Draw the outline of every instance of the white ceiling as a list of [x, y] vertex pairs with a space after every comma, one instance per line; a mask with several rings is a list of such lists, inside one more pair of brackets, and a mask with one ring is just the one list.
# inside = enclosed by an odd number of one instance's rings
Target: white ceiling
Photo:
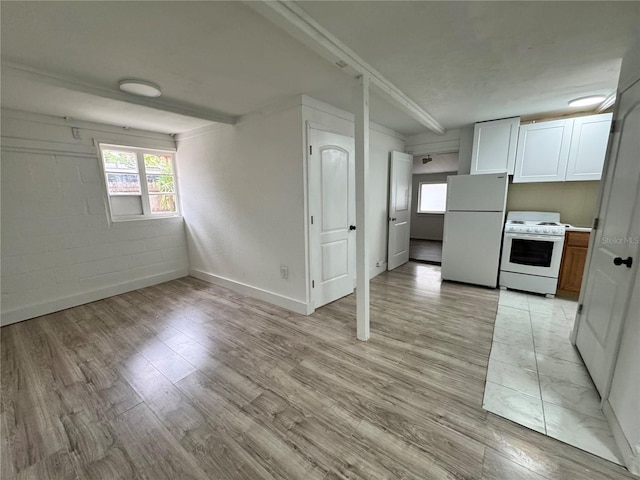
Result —
[[[569, 98], [595, 92], [607, 94], [615, 89], [621, 56], [638, 26], [640, 2], [300, 2], [300, 6], [449, 129], [486, 119], [563, 110]], [[103, 89], [116, 89], [118, 80], [132, 76], [160, 84], [165, 100], [194, 109], [203, 109], [236, 116], [256, 111], [297, 94], [307, 94], [343, 109], [350, 109], [352, 78], [241, 2], [2, 2], [2, 61], [15, 63]], [[208, 123], [202, 120], [78, 92], [32, 78], [25, 80], [8, 72], [2, 74], [2, 107], [174, 133], [188, 130]], [[426, 129], [387, 101], [374, 95], [371, 102], [372, 120], [409, 135]]]
[[[116, 89], [119, 79], [128, 78], [145, 79], [159, 84], [163, 92], [162, 99], [194, 108], [204, 108], [226, 114], [238, 116], [259, 110], [298, 94], [307, 94], [343, 109], [350, 110], [353, 80], [338, 68], [240, 2], [2, 2], [1, 44], [3, 61], [26, 66], [54, 76], [70, 78], [94, 87]], [[209, 123], [140, 106], [123, 107], [122, 102], [79, 93], [32, 78], [26, 81], [6, 68], [2, 75], [2, 107], [93, 121], [112, 122], [116, 124], [168, 133], [176, 133]], [[381, 98], [371, 97], [372, 119], [397, 131], [410, 132], [425, 131], [424, 127]]]
[[447, 128], [455, 128], [478, 121], [564, 110], [570, 99], [591, 94], [609, 94], [615, 91], [622, 56], [639, 32], [640, 18], [640, 2], [557, 2], [481, 2], [337, 2], [299, 2], [300, 7], [389, 79]]
[[134, 104], [93, 95], [7, 74], [2, 73], [2, 107], [6, 108], [55, 116], [66, 117], [87, 121], [169, 134], [189, 131], [212, 124], [211, 122], [197, 118], [163, 111]]

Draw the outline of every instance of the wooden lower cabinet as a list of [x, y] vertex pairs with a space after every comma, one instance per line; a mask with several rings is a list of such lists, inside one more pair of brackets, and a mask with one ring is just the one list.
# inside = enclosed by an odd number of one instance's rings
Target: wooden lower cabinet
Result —
[[578, 298], [580, 291], [587, 255], [590, 232], [570, 231], [566, 233], [557, 291], [557, 296], [572, 298]]

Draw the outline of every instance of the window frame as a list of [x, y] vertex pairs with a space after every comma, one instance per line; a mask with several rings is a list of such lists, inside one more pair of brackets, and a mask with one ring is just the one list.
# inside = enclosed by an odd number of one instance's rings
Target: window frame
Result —
[[[416, 211], [417, 214], [444, 215], [446, 212], [446, 204], [448, 189], [448, 185], [446, 180], [444, 181], [433, 181], [419, 182], [418, 187], [418, 199]], [[442, 211], [421, 211], [422, 189], [422, 185], [445, 185], [446, 188], [445, 193], [445, 209]]]
[[[105, 192], [108, 201], [109, 213], [112, 222], [121, 222], [145, 220], [150, 220], [182, 217], [176, 163], [176, 150], [163, 148], [153, 148], [125, 145], [116, 142], [102, 141], [96, 141], [98, 155]], [[156, 195], [149, 192], [147, 175], [147, 171], [144, 159], [144, 154], [152, 154], [165, 156], [169, 156], [172, 169], [172, 174], [174, 181], [174, 192], [170, 194], [175, 196], [176, 211], [165, 213], [152, 213], [151, 208], [150, 195]], [[109, 191], [108, 174], [102, 151], [110, 149], [136, 154], [137, 174], [140, 179], [140, 194], [134, 193], [111, 194]], [[122, 215], [115, 215], [112, 206], [112, 197], [141, 197], [142, 214]]]

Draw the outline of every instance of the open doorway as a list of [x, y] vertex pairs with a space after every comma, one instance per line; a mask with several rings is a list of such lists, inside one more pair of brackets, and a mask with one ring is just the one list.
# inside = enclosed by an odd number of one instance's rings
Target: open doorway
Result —
[[459, 155], [457, 151], [452, 152], [429, 154], [414, 154], [413, 161], [413, 187], [410, 256], [411, 260], [429, 264], [441, 265], [442, 259], [442, 244], [444, 228], [444, 219], [446, 207], [446, 193], [447, 177], [451, 175], [457, 175]]

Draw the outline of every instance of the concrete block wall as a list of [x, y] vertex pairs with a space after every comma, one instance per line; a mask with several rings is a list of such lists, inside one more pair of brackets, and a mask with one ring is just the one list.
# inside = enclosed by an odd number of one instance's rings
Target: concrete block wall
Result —
[[[2, 111], [2, 154], [0, 162], [2, 227], [1, 232], [1, 257], [2, 325], [11, 323], [186, 275], [189, 271], [184, 223], [182, 217], [111, 223], [108, 211], [107, 198], [94, 139], [135, 146], [162, 148], [175, 148], [172, 137], [155, 133], [125, 130], [110, 126], [67, 121], [55, 118], [8, 111]], [[80, 129], [82, 139], [73, 139], [71, 126]]]

